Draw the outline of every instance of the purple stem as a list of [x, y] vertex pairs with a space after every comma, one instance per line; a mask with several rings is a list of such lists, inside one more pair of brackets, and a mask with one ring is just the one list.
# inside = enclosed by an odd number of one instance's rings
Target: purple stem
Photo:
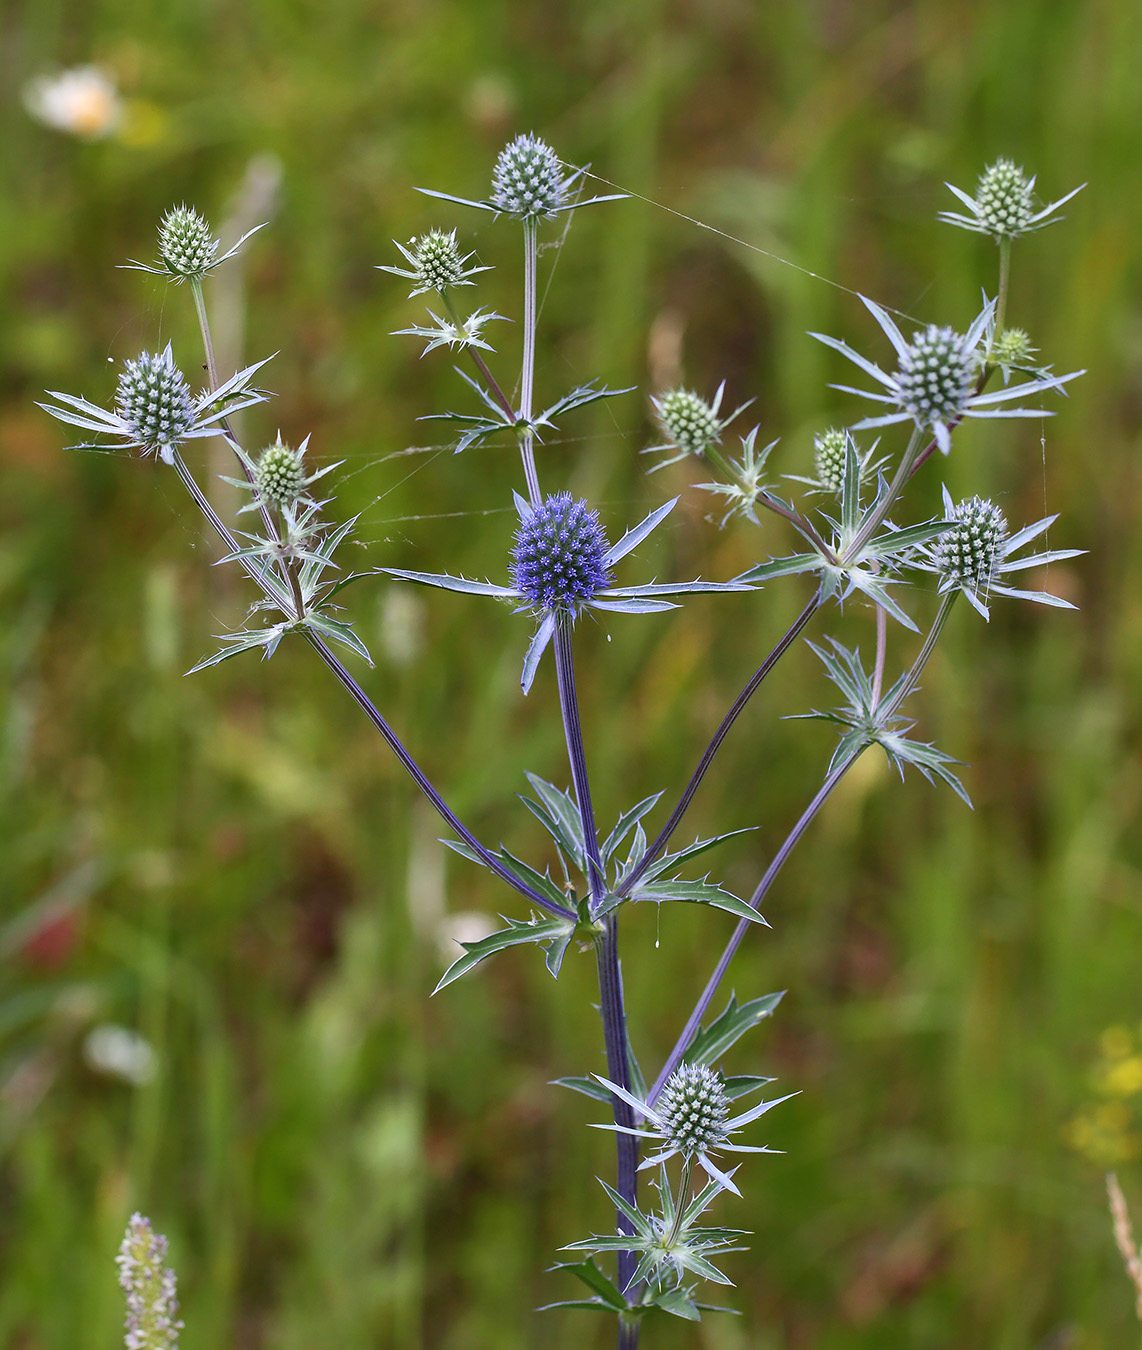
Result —
[[[738, 925], [646, 1100], [653, 1106], [666, 1082], [682, 1060], [699, 1027], [731, 960], [752, 922], [742, 919]], [[867, 742], [855, 749], [832, 770], [775, 855], [749, 901], [750, 907], [757, 909], [792, 851], [832, 791], [868, 746]], [[912, 691], [933, 650], [946, 622], [957, 593], [952, 592], [944, 598], [922, 647], [903, 681], [880, 715], [882, 726], [889, 720]]]
[[578, 707], [572, 649], [570, 615], [560, 613], [556, 619], [554, 644], [558, 689], [572, 779], [579, 811], [588, 865], [592, 907], [596, 908], [606, 890], [591, 797]]
[[648, 869], [661, 854], [681, 821], [699, 786], [734, 723], [765, 678], [799, 634], [822, 603], [819, 591], [810, 600], [740, 693], [728, 711], [701, 758], [674, 811], [633, 872], [618, 888], [618, 894], [628, 895]]
[[[519, 880], [475, 838], [452, 811], [421, 770], [379, 711], [344, 666], [317, 634], [306, 629], [306, 638], [351, 694], [440, 815], [461, 838], [475, 851], [486, 866], [515, 890], [549, 913], [573, 920], [577, 917], [573, 911], [548, 899]], [[237, 541], [216, 512], [176, 451], [174, 457], [176, 471], [198, 506], [230, 552], [238, 551]], [[290, 615], [289, 600], [280, 592], [277, 579], [262, 576], [250, 559], [241, 559], [245, 570], [288, 617], [299, 617]]]
[[573, 911], [546, 898], [515, 877], [493, 854], [488, 851], [462, 823], [436, 790], [379, 711], [341, 662], [320, 637], [311, 631], [305, 631], [305, 637], [336, 675], [384, 739], [398, 759], [442, 818], [480, 857], [486, 866], [515, 890], [551, 914], [572, 920], [577, 917]]
[[[746, 933], [755, 924], [743, 919], [737, 926], [704, 990], [647, 1098], [651, 1106], [658, 1098], [666, 1082], [682, 1060], [686, 1050], [696, 1034], [730, 962]], [[839, 765], [827, 778], [771, 862], [749, 901], [751, 907], [757, 909], [793, 849], [824, 802], [866, 746], [862, 746]]]
[[[558, 688], [568, 754], [587, 856], [592, 903], [596, 908], [606, 889], [590, 792], [576, 691], [572, 645], [572, 618], [562, 613], [557, 618], [554, 641]], [[608, 1076], [626, 1090], [630, 1091], [629, 1046], [618, 947], [616, 915], [612, 913], [604, 919], [602, 935], [596, 940], [596, 956]], [[632, 1205], [637, 1203], [638, 1146], [636, 1137], [616, 1131], [617, 1192]], [[634, 1252], [623, 1252], [618, 1255], [618, 1280], [620, 1289], [626, 1290], [637, 1263]], [[635, 1127], [634, 1113], [629, 1104], [612, 1095], [614, 1123], [627, 1129]], [[616, 1215], [619, 1233], [633, 1233], [633, 1227], [621, 1211]], [[621, 1322], [619, 1345], [624, 1345]]]

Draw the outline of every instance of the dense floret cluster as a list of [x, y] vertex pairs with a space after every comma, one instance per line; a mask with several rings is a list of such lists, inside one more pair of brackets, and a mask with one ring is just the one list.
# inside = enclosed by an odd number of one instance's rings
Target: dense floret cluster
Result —
[[901, 408], [922, 424], [951, 421], [962, 414], [974, 391], [977, 375], [974, 353], [965, 338], [951, 328], [929, 325], [924, 331], [917, 333], [901, 355], [895, 378], [899, 391]]
[[540, 138], [527, 134], [518, 137], [507, 145], [498, 157], [493, 174], [492, 204], [498, 209], [509, 214], [521, 216], [551, 216], [564, 205], [565, 183], [561, 164], [553, 149]]
[[304, 472], [301, 453], [279, 439], [263, 451], [256, 462], [254, 473], [255, 486], [260, 497], [278, 506], [286, 507], [296, 502], [302, 491], [304, 483]]
[[720, 443], [722, 428], [714, 409], [697, 394], [687, 389], [674, 389], [654, 401], [660, 423], [671, 444], [688, 453], [702, 458], [711, 447]]
[[583, 501], [563, 492], [549, 496], [527, 514], [517, 533], [511, 567], [513, 583], [527, 602], [535, 609], [573, 611], [608, 586], [611, 578], [605, 559], [608, 543], [596, 513]]
[[717, 1147], [727, 1136], [726, 1128], [729, 1106], [720, 1075], [704, 1065], [683, 1063], [671, 1076], [664, 1088], [658, 1106], [669, 1141], [685, 1155], [693, 1155], [701, 1151]]
[[979, 180], [975, 199], [980, 226], [997, 237], [1012, 237], [1020, 233], [1030, 225], [1034, 214], [1031, 182], [1012, 160], [1001, 159], [984, 169]]
[[956, 504], [951, 514], [956, 523], [938, 538], [932, 548], [932, 560], [946, 589], [963, 587], [986, 594], [997, 577], [1004, 558], [1003, 546], [1010, 535], [1003, 512], [991, 501], [975, 496]]
[[849, 435], [846, 430], [831, 428], [814, 437], [814, 468], [817, 480], [822, 487], [830, 491], [839, 493], [843, 485]]
[[191, 393], [168, 348], [161, 354], [144, 353], [127, 363], [117, 385], [116, 412], [146, 452], [175, 444], [194, 426], [195, 413]]
[[196, 210], [183, 205], [172, 209], [163, 217], [159, 230], [159, 252], [164, 264], [174, 276], [185, 279], [201, 277], [215, 264], [219, 241], [212, 237], [210, 225]]

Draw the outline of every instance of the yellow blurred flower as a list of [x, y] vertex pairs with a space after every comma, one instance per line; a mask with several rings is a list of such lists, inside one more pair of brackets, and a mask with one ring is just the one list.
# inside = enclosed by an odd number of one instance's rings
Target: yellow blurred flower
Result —
[[111, 78], [95, 66], [85, 65], [62, 71], [55, 75], [38, 77], [28, 82], [23, 91], [24, 103], [30, 114], [45, 125], [85, 140], [94, 140], [108, 137], [117, 129], [122, 119], [123, 105], [117, 87]]

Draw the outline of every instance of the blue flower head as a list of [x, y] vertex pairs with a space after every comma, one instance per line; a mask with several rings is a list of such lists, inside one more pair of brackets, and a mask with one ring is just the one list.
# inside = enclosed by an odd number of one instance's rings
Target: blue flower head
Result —
[[575, 612], [610, 584], [612, 578], [606, 559], [609, 545], [596, 512], [590, 509], [585, 501], [574, 499], [568, 491], [550, 495], [524, 518], [517, 532], [510, 571], [514, 586], [529, 606], [537, 610]]

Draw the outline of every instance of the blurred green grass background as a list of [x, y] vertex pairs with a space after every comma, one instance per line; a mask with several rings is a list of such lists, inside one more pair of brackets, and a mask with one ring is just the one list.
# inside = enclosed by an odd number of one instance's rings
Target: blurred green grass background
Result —
[[[570, 1291], [544, 1269], [558, 1246], [610, 1222], [593, 1174], [610, 1175], [611, 1140], [583, 1126], [596, 1114], [547, 1080], [602, 1067], [590, 960], [570, 959], [557, 985], [530, 954], [509, 954], [431, 1002], [448, 912], [516, 912], [500, 887], [438, 846], [438, 826], [342, 692], [301, 646], [182, 678], [250, 598], [216, 556], [173, 479], [147, 462], [63, 453], [61, 429], [33, 406], [45, 387], [110, 398], [116, 362], [171, 338], [188, 373], [200, 362], [188, 294], [114, 264], [152, 256], [160, 213], [185, 199], [219, 222], [267, 207], [273, 221], [213, 293], [231, 358], [268, 355], [276, 403], [245, 418], [248, 439], [311, 434], [317, 459], [337, 459], [338, 512], [361, 512], [360, 562], [499, 575], [512, 530], [510, 451], [434, 452], [421, 414], [461, 405], [450, 363], [388, 334], [420, 313], [374, 264], [396, 260], [390, 239], [453, 223], [488, 264], [478, 301], [518, 313], [519, 231], [415, 194], [414, 184], [480, 197], [502, 142], [534, 128], [569, 161], [924, 320], [966, 325], [996, 273], [993, 245], [934, 222], [989, 159], [1008, 154], [1037, 174], [1044, 201], [1089, 180], [1063, 223], [1016, 246], [1010, 314], [1059, 369], [1089, 369], [1051, 422], [970, 424], [918, 492], [992, 493], [1016, 524], [1059, 510], [1050, 544], [1091, 549], [1050, 581], [1082, 606], [1077, 616], [999, 603], [989, 628], [959, 612], [915, 702], [922, 735], [965, 759], [975, 810], [866, 756], [787, 869], [729, 981], [742, 997], [788, 988], [776, 1018], [742, 1047], [737, 1070], [773, 1072], [800, 1097], [766, 1119], [781, 1156], [748, 1163], [747, 1201], [723, 1212], [756, 1236], [730, 1265], [743, 1318], [654, 1327], [649, 1347], [842, 1350], [981, 1344], [995, 1350], [1100, 1350], [1138, 1343], [1129, 1290], [1111, 1242], [1099, 1166], [1071, 1145], [1102, 1033], [1142, 1020], [1139, 794], [1142, 153], [1142, 9], [1119, 0], [756, 5], [744, 0], [513, 3], [509, 0], [11, 0], [0, 17], [3, 134], [0, 138], [0, 707], [0, 1344], [13, 1350], [108, 1350], [122, 1335], [112, 1256], [132, 1207], [170, 1236], [191, 1350], [576, 1347], [611, 1343], [604, 1318], [532, 1310]], [[641, 387], [542, 452], [541, 474], [598, 500], [612, 533], [672, 488], [686, 496], [641, 574], [729, 576], [788, 540], [715, 525], [688, 469], [644, 479], [648, 392], [678, 372], [707, 395], [726, 377], [731, 405], [755, 395], [763, 440], [782, 435], [781, 470], [806, 473], [812, 432], [857, 413], [827, 382], [850, 376], [805, 330], [839, 332], [864, 351], [880, 339], [851, 295], [635, 200], [580, 213], [557, 260], [543, 315], [540, 390], [553, 396], [590, 376]], [[543, 844], [515, 800], [526, 768], [565, 781], [550, 671], [525, 703], [516, 683], [527, 623], [477, 601], [361, 583], [348, 603], [379, 664], [364, 683], [477, 834], [537, 852]], [[604, 817], [685, 775], [722, 710], [806, 597], [794, 584], [583, 631], [581, 681], [598, 806]], [[826, 731], [778, 719], [829, 697], [802, 644], [744, 718], [687, 820], [688, 831], [761, 825], [724, 852], [728, 883], [747, 890], [818, 781], [831, 746]], [[669, 912], [627, 922], [623, 949], [636, 1048], [652, 1064], [667, 1050], [729, 927], [720, 917]], [[113, 72], [129, 104], [120, 135], [86, 144], [37, 125], [20, 104], [30, 77], [89, 60]], [[157, 1073], [139, 1088], [93, 1068], [83, 1046], [104, 1022], [137, 1029], [155, 1049]], [[1101, 1146], [1142, 1216], [1142, 1172], [1129, 1095], [1103, 1105]], [[860, 608], [826, 628], [872, 642]]]

